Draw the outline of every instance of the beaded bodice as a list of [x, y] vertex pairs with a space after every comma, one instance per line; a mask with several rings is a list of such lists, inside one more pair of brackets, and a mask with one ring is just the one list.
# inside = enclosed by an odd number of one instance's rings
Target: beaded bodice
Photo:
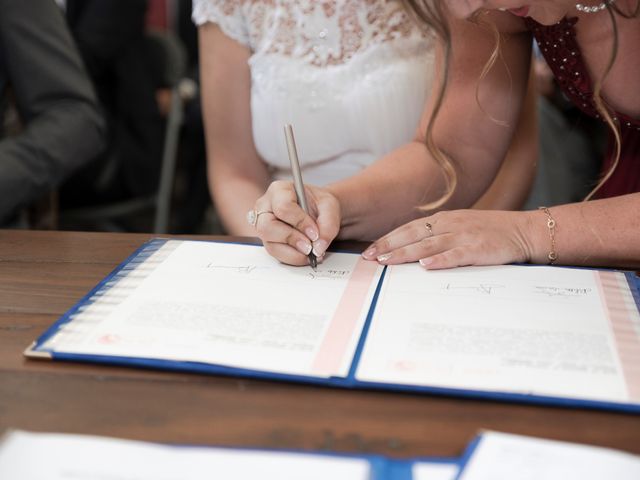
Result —
[[[600, 117], [593, 100], [593, 83], [576, 38], [575, 26], [578, 18], [565, 18], [555, 25], [544, 26], [526, 17], [525, 22], [533, 34], [563, 93], [580, 109], [587, 114], [596, 118]], [[619, 112], [613, 112], [613, 120], [620, 126], [620, 153], [617, 164], [610, 178], [596, 193], [596, 197], [605, 198], [640, 191], [640, 120]], [[616, 160], [613, 136], [609, 134], [609, 143], [602, 166], [602, 175], [609, 173]]]
[[[525, 22], [533, 34], [546, 61], [553, 72], [558, 84], [566, 96], [579, 108], [587, 114], [596, 118], [600, 116], [593, 101], [593, 84], [576, 38], [575, 27], [578, 20], [575, 16], [574, 18], [565, 18], [554, 25], [548, 26], [542, 25], [529, 18], [525, 18]], [[614, 113], [614, 121], [619, 122], [621, 129], [635, 129], [640, 131], [640, 121], [622, 113]]]

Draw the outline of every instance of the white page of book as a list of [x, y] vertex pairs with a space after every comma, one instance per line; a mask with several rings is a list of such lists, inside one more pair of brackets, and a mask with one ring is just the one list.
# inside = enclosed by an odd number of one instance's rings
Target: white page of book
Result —
[[58, 352], [199, 362], [255, 370], [323, 377], [347, 375], [382, 268], [354, 254], [329, 253], [315, 272], [309, 267], [287, 267], [268, 255], [261, 246], [189, 241], [169, 241], [145, 262], [119, 281], [117, 276], [108, 291], [97, 297], [41, 347]]
[[366, 460], [309, 454], [226, 449], [203, 447], [179, 447], [102, 437], [62, 434], [39, 434], [15, 431], [9, 434], [0, 446], [0, 479], [11, 480], [198, 480], [218, 478], [240, 480], [254, 480], [259, 478], [287, 480], [370, 480], [370, 465]]
[[453, 463], [417, 462], [412, 466], [412, 480], [455, 480], [459, 470], [458, 464]]
[[592, 480], [614, 479], [619, 480], [640, 480], [640, 457], [619, 451], [597, 447], [494, 432], [487, 432], [482, 435], [479, 443], [461, 472], [459, 480], [565, 480], [569, 479]]
[[356, 374], [356, 379], [376, 382], [490, 391], [510, 392], [617, 402], [640, 402], [640, 370], [636, 368], [640, 355], [640, 323], [636, 306], [623, 273], [568, 268], [520, 266], [474, 267], [427, 272], [415, 263], [391, 267], [387, 272]]

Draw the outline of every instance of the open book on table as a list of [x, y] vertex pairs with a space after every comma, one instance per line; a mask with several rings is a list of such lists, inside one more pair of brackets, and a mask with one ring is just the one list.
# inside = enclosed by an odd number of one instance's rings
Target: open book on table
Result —
[[472, 267], [428, 272], [415, 263], [383, 268], [352, 253], [330, 253], [314, 272], [310, 267], [291, 267], [280, 264], [258, 246], [232, 243], [154, 239], [142, 246], [53, 325], [25, 353], [28, 357], [92, 362], [312, 382], [344, 387], [406, 390], [574, 406], [583, 406], [640, 412], [640, 325], [638, 279], [630, 272], [537, 266]]

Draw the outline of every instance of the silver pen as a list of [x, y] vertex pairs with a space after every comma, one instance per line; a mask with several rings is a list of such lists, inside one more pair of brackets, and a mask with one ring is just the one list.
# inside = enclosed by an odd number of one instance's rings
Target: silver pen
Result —
[[[284, 127], [286, 143], [294, 181], [294, 186], [296, 193], [298, 203], [305, 213], [309, 214], [308, 204], [306, 198], [305, 190], [298, 158], [292, 125], [286, 124]], [[317, 259], [312, 250], [308, 255], [310, 265], [315, 271], [317, 268]]]

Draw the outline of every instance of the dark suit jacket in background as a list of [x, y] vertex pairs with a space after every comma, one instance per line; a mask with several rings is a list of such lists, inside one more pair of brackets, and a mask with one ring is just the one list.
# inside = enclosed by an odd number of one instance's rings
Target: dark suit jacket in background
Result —
[[97, 162], [78, 174], [63, 192], [63, 203], [78, 204], [84, 201], [99, 203], [152, 194], [157, 190], [164, 132], [164, 120], [159, 111], [156, 99], [156, 90], [162, 86], [163, 57], [154, 47], [145, 28], [147, 0], [66, 0], [66, 15], [69, 27], [96, 88], [106, 114], [110, 133], [108, 152]]
[[4, 137], [5, 132], [0, 131], [0, 225], [12, 217], [19, 208], [28, 204], [55, 188], [72, 172], [100, 153], [104, 146], [104, 125], [93, 89], [61, 13], [53, 0], [0, 0], [0, 98], [5, 99], [0, 108], [0, 119], [10, 91], [19, 113], [23, 129], [16, 137]]

